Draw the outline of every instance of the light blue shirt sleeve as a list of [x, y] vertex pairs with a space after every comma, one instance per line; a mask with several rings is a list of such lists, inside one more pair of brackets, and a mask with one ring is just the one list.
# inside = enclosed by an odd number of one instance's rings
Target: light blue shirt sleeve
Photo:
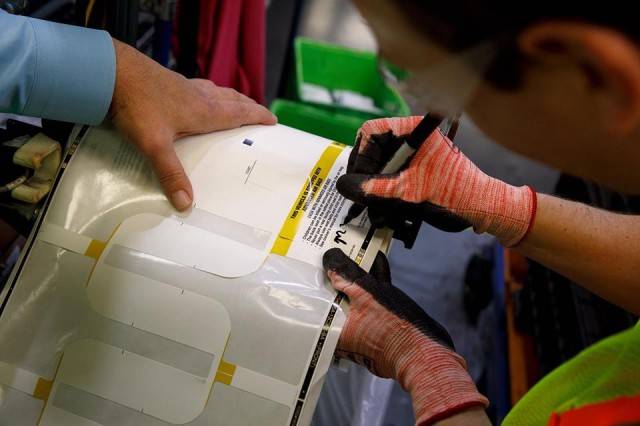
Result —
[[17, 114], [92, 125], [99, 124], [107, 114], [112, 98], [115, 81], [115, 54], [112, 40], [107, 32], [55, 23], [9, 14], [0, 10], [0, 111]]

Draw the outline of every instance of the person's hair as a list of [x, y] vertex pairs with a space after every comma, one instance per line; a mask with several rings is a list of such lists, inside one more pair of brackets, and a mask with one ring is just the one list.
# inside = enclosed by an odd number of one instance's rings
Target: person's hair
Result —
[[617, 2], [608, 5], [597, 2], [560, 0], [489, 1], [475, 0], [463, 0], [459, 2], [426, 0], [393, 0], [394, 4], [398, 7], [407, 20], [432, 40], [453, 51], [461, 51], [483, 42], [496, 42], [498, 50], [494, 59], [484, 74], [487, 81], [502, 89], [514, 89], [520, 85], [526, 60], [517, 48], [516, 39], [519, 33], [532, 24], [549, 20], [561, 20], [591, 23], [608, 27], [621, 32], [636, 41], [640, 41], [640, 29], [637, 16], [631, 2], [623, 6]]

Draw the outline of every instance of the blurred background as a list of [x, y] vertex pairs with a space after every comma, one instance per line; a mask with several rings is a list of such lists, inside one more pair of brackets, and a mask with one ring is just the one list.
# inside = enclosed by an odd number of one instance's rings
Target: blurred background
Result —
[[[410, 108], [400, 94], [386, 86], [377, 69], [375, 38], [350, 0], [0, 0], [0, 6], [10, 12], [54, 21], [103, 29], [185, 76], [210, 79], [219, 85], [233, 87], [267, 106], [277, 115], [280, 123], [351, 145], [358, 128], [369, 118], [411, 115]], [[591, 343], [634, 324], [635, 318], [543, 267], [500, 247], [492, 238], [468, 231], [457, 234], [444, 233], [424, 224], [412, 250], [405, 249], [399, 241], [392, 246], [390, 257], [394, 282], [447, 328], [479, 387], [492, 401], [488, 411], [493, 423], [498, 424], [512, 405], [541, 377]], [[486, 173], [515, 185], [532, 185], [534, 189], [617, 211], [640, 212], [640, 203], [592, 184], [522, 158], [491, 142], [464, 115], [454, 143]], [[392, 381], [376, 378], [354, 364], [344, 368], [332, 367], [313, 421], [314, 425], [413, 425], [413, 416], [409, 396]], [[42, 131], [65, 146], [71, 124], [2, 115], [0, 119], [0, 291], [41, 208], [41, 202], [27, 203], [9, 197], [10, 186], [25, 173], [10, 161], [18, 139]]]

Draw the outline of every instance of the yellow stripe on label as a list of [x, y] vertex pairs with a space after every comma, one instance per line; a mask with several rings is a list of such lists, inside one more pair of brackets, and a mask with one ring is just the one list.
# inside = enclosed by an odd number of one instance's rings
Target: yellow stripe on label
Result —
[[53, 385], [53, 381], [51, 381], [41, 378], [39, 378], [34, 389], [33, 394], [34, 397], [45, 401], [47, 400], [51, 391]]
[[96, 240], [91, 240], [90, 244], [89, 245], [85, 251], [84, 255], [93, 258], [97, 260], [100, 256], [106, 247], [107, 243], [102, 241]]
[[226, 360], [221, 360], [220, 364], [216, 373], [215, 380], [216, 381], [227, 385], [231, 385], [232, 380], [236, 370], [236, 365], [225, 361]]
[[272, 248], [271, 252], [285, 257], [295, 237], [300, 221], [304, 215], [306, 209], [315, 198], [320, 190], [326, 179], [330, 170], [338, 157], [344, 149], [344, 145], [336, 143], [332, 143], [324, 151], [315, 165], [311, 170], [308, 177], [290, 211]]

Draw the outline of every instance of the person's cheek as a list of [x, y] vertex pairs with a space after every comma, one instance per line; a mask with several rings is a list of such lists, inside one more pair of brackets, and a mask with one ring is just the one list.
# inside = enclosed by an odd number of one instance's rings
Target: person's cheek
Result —
[[483, 83], [477, 90], [465, 109], [467, 115], [478, 129], [491, 140], [515, 152], [541, 160], [546, 149], [545, 145], [547, 140], [545, 132], [548, 128], [544, 123], [539, 114], [532, 115], [532, 110], [538, 109], [531, 106], [528, 97], [516, 90], [510, 92], [495, 89]]

